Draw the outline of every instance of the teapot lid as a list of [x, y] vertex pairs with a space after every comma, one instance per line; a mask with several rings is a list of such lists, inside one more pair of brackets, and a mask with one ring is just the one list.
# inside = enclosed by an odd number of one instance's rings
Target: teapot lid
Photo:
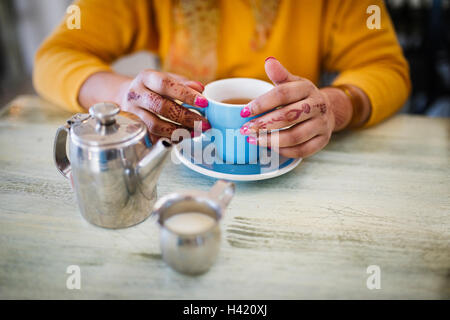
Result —
[[90, 115], [84, 114], [78, 114], [67, 121], [71, 125], [72, 131], [72, 139], [80, 144], [92, 146], [103, 146], [119, 144], [130, 140], [143, 132], [146, 132], [146, 128], [143, 122], [137, 117], [131, 114], [127, 113], [123, 115], [117, 115], [120, 111], [119, 107], [115, 104], [110, 102], [103, 102], [93, 105], [89, 110]]

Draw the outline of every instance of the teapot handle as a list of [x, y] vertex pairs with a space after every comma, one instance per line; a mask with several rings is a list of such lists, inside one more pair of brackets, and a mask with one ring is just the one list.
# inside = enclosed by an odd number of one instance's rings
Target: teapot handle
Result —
[[71, 171], [71, 167], [70, 162], [67, 156], [66, 147], [67, 138], [69, 131], [71, 125], [67, 124], [66, 125], [59, 127], [56, 133], [54, 144], [54, 161], [56, 166], [58, 170], [64, 177], [69, 178], [70, 173]]
[[227, 207], [234, 195], [235, 190], [235, 186], [234, 183], [222, 180], [218, 180], [210, 190], [208, 193], [209, 197], [215, 201], [219, 203], [223, 210]]

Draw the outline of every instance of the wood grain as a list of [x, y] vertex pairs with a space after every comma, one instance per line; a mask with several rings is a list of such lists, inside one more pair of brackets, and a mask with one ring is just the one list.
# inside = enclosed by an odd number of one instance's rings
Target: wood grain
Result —
[[[220, 298], [251, 299], [351, 299], [450, 298], [450, 176], [449, 119], [433, 119], [416, 116], [398, 115], [376, 127], [361, 131], [336, 135], [324, 150], [303, 162], [292, 173], [270, 180], [248, 183], [237, 183], [237, 193], [223, 219], [221, 251], [217, 262], [208, 273], [193, 278], [173, 272], [161, 259], [157, 226], [153, 218], [129, 229], [115, 231], [98, 228], [85, 222], [79, 213], [69, 183], [57, 172], [52, 159], [53, 138], [56, 130], [70, 115], [34, 96], [21, 96], [5, 108], [0, 119], [0, 298], [65, 299], [97, 298], [178, 299], [191, 298], [216, 299]], [[208, 190], [216, 181], [168, 161], [158, 185], [159, 196], [187, 188]], [[79, 265], [81, 269], [81, 290], [67, 290], [66, 285], [68, 265]], [[379, 265], [381, 269], [381, 290], [369, 290], [366, 286], [368, 265]]]

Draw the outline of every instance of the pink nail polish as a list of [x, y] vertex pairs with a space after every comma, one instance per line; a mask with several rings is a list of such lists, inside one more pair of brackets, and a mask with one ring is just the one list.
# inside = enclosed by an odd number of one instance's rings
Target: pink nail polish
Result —
[[241, 117], [245, 118], [249, 116], [251, 114], [250, 110], [248, 106], [245, 106], [241, 111], [240, 113]]
[[266, 62], [271, 59], [275, 59], [276, 61], [276, 58], [272, 56], [270, 56], [266, 58], [265, 61]]
[[246, 135], [249, 131], [249, 129], [247, 125], [244, 125], [244, 126], [240, 128], [240, 132], [242, 135]]
[[202, 132], [206, 131], [210, 129], [211, 129], [211, 125], [207, 122], [202, 122]]
[[208, 106], [208, 104], [209, 104], [207, 99], [201, 96], [197, 96], [195, 99], [194, 104], [199, 107], [204, 108]]
[[257, 140], [256, 138], [252, 136], [248, 136], [246, 140], [247, 140], [248, 143], [253, 145], [257, 145]]

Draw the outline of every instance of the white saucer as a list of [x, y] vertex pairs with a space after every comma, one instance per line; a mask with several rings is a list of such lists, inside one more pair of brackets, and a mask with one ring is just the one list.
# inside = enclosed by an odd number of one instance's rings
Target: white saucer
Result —
[[[203, 135], [192, 139], [185, 140], [175, 146], [173, 151], [180, 162], [190, 169], [204, 175], [219, 179], [222, 179], [234, 181], [252, 181], [270, 179], [284, 174], [294, 169], [302, 161], [301, 157], [296, 159], [279, 156], [279, 165], [272, 169], [270, 164], [264, 165], [259, 163], [253, 164], [237, 164], [215, 163], [211, 164], [195, 163], [194, 158], [194, 151], [195, 145], [201, 144], [202, 151], [211, 141], [206, 139], [202, 139]], [[191, 143], [191, 148], [183, 148], [183, 143]]]

